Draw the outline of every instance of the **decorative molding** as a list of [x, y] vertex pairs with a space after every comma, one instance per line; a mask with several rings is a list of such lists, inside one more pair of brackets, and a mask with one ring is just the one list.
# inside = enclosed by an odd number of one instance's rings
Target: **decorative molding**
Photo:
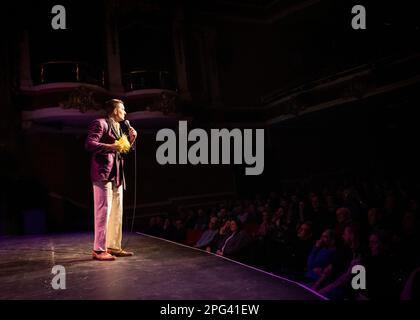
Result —
[[59, 106], [65, 109], [77, 109], [81, 112], [84, 113], [89, 110], [102, 110], [101, 104], [96, 101], [94, 97], [94, 92], [88, 88], [84, 86], [80, 86], [72, 91], [69, 96], [68, 100], [60, 103]]
[[176, 112], [177, 108], [177, 100], [177, 96], [176, 95], [172, 95], [164, 91], [157, 97], [152, 105], [146, 108], [146, 110], [151, 111], [159, 111], [163, 113], [164, 115], [177, 113]]

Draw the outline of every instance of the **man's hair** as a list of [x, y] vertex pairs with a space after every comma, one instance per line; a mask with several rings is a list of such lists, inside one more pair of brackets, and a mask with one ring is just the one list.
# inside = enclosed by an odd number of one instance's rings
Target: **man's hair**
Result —
[[118, 99], [111, 99], [107, 101], [106, 101], [104, 105], [104, 110], [105, 108], [106, 115], [110, 115], [114, 110], [118, 103], [119, 105], [119, 103], [123, 104], [123, 101]]

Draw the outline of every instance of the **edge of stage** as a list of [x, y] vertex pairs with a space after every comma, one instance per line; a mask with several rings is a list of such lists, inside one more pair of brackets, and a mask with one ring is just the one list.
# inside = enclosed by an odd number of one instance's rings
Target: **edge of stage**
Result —
[[[91, 251], [93, 237], [92, 233], [70, 233], [54, 235], [15, 236], [0, 236], [0, 299], [7, 300], [179, 300], [326, 300], [321, 295], [296, 282], [214, 254], [167, 240], [139, 233], [124, 234], [123, 244], [128, 243], [128, 250], [136, 252], [133, 257], [119, 258], [115, 261], [105, 262], [92, 260]], [[52, 272], [52, 268], [57, 265], [65, 267], [65, 289], [53, 289], [52, 282], [55, 276]]]

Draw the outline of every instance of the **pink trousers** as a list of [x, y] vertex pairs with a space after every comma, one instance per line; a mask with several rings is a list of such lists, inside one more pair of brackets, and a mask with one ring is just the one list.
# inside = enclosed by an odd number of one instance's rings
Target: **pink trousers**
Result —
[[123, 186], [116, 187], [114, 182], [103, 181], [105, 182], [93, 182], [94, 206], [94, 251], [105, 251], [109, 248], [118, 250], [121, 249], [122, 233], [123, 200]]

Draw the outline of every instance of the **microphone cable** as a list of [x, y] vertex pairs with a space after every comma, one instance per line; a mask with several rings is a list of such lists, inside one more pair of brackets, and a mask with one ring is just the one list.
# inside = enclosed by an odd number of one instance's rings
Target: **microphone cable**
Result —
[[137, 142], [135, 141], [133, 145], [134, 145], [134, 192], [133, 209], [131, 225], [130, 232], [127, 238], [127, 239], [121, 249], [123, 250], [127, 248], [130, 239], [133, 234], [134, 224], [136, 216], [136, 212], [137, 194]]

